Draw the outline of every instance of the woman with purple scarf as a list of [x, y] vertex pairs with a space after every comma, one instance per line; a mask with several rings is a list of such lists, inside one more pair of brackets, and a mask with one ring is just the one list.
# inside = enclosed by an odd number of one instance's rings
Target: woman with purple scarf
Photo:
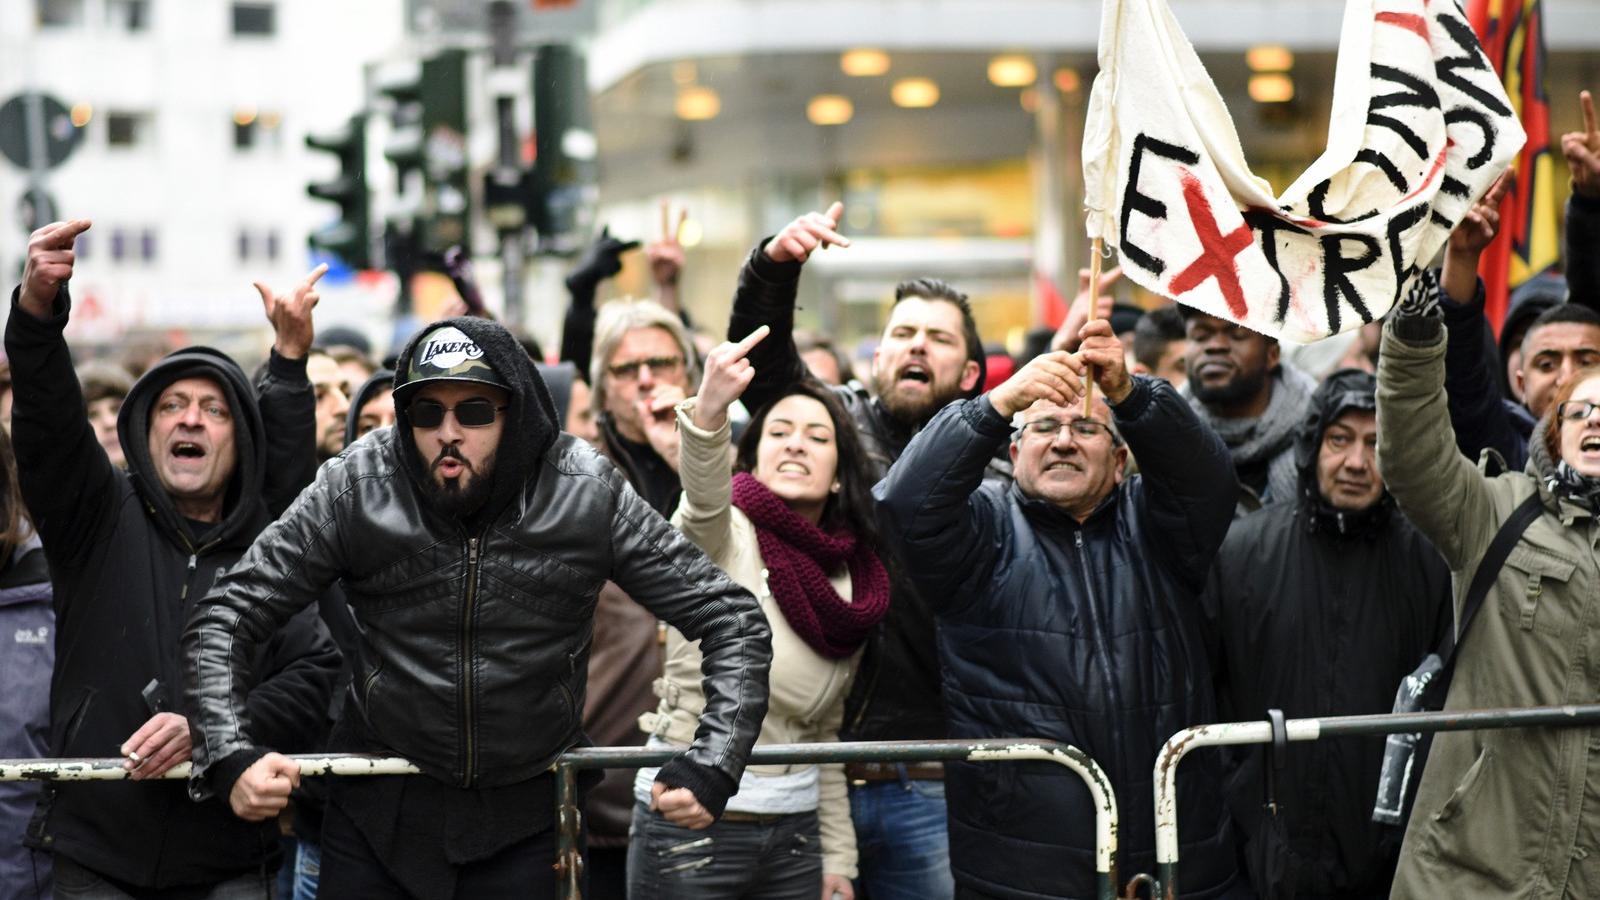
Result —
[[[755, 375], [744, 354], [768, 333], [765, 325], [740, 342], [723, 344], [707, 355], [700, 393], [677, 406], [683, 495], [672, 522], [760, 601], [773, 633], [769, 706], [757, 744], [837, 741], [845, 700], [866, 638], [888, 609], [890, 580], [878, 552], [865, 456], [851, 418], [826, 387], [808, 380], [755, 414], [742, 436], [731, 472], [729, 410]], [[851, 881], [856, 875], [856, 845], [843, 769], [837, 765], [750, 766], [721, 819], [704, 831], [672, 825], [650, 807], [654, 769], [639, 772], [628, 871], [631, 898], [718, 900], [757, 896], [774, 900], [853, 900]], [[653, 747], [684, 747], [691, 743], [702, 699], [699, 647], [669, 629], [664, 676], [654, 685], [661, 704], [639, 720]]]

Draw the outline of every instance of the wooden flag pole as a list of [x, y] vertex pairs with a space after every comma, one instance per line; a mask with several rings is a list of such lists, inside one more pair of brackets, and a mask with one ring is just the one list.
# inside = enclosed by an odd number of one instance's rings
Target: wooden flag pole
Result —
[[[1087, 322], [1094, 322], [1098, 317], [1098, 284], [1101, 274], [1103, 238], [1097, 237], [1092, 240], [1089, 276], [1089, 304]], [[1090, 417], [1091, 406], [1095, 381], [1095, 367], [1091, 365], [1086, 372], [1083, 412], [1084, 419]]]

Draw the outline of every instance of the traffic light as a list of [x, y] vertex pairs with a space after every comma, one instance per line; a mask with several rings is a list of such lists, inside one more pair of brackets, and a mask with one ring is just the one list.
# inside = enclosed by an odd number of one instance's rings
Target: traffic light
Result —
[[424, 192], [421, 211], [420, 248], [424, 253], [438, 254], [457, 244], [471, 254], [469, 166], [467, 154], [466, 55], [465, 50], [451, 49], [423, 61], [420, 87]]
[[584, 58], [569, 45], [543, 45], [536, 50], [533, 79], [536, 158], [525, 193], [529, 219], [539, 233], [541, 249], [555, 253], [579, 250], [589, 231], [585, 214], [592, 211], [597, 194], [596, 143], [591, 123]]
[[358, 115], [352, 118], [340, 132], [324, 135], [307, 135], [305, 140], [308, 147], [335, 155], [339, 161], [339, 176], [331, 180], [309, 183], [307, 193], [313, 197], [338, 204], [340, 216], [338, 221], [311, 234], [307, 242], [312, 249], [333, 254], [352, 268], [364, 269], [371, 268], [369, 216], [368, 208], [369, 194], [365, 176], [366, 147], [364, 118]]
[[[411, 77], [393, 80], [379, 88], [379, 93], [391, 100], [390, 131], [383, 148], [383, 155], [395, 168], [397, 176], [397, 193], [405, 195], [413, 191], [411, 181], [413, 174], [420, 175], [424, 164], [423, 91], [419, 73], [413, 69]], [[420, 184], [416, 189], [420, 193]]]

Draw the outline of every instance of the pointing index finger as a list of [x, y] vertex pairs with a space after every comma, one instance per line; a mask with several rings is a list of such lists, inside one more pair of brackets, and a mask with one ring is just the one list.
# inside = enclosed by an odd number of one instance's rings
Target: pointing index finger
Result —
[[314, 286], [319, 279], [330, 269], [328, 263], [322, 263], [308, 274], [301, 284], [303, 289], [308, 289]]
[[58, 224], [46, 232], [41, 238], [45, 243], [53, 249], [70, 249], [76, 238], [91, 227], [91, 221], [86, 219], [77, 219]]
[[1580, 102], [1582, 107], [1586, 132], [1591, 146], [1600, 140], [1600, 124], [1598, 124], [1592, 95], [1590, 91], [1585, 90], [1580, 93]]

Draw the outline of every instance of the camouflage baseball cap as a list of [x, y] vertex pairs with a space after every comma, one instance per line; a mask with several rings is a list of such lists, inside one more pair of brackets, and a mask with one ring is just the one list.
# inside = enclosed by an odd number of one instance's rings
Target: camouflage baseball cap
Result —
[[469, 336], [454, 326], [441, 326], [426, 334], [417, 341], [414, 352], [404, 371], [397, 376], [394, 388], [395, 395], [402, 400], [426, 383], [445, 381], [475, 382], [493, 385], [509, 391], [510, 387], [485, 357], [483, 349]]

